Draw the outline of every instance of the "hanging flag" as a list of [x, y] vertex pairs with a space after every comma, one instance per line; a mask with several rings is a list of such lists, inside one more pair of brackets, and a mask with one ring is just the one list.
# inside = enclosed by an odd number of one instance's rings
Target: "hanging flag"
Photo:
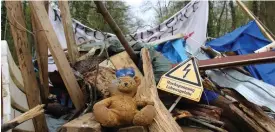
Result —
[[[200, 46], [204, 44], [206, 40], [206, 36], [208, 17], [208, 1], [201, 1], [193, 0], [188, 3], [185, 7], [178, 12], [162, 23], [151, 29], [138, 32], [132, 34], [126, 35], [126, 39], [130, 42], [140, 41], [146, 43], [153, 42], [160, 39], [178, 34], [182, 34], [190, 36], [186, 41], [186, 48], [188, 52], [193, 53], [197, 51], [200, 47]], [[72, 18], [73, 24], [72, 25], [75, 35], [76, 44], [80, 44], [87, 41], [93, 40], [96, 42], [103, 41], [105, 33], [96, 30], [88, 27], [82, 24], [78, 21]], [[64, 32], [63, 26], [61, 21], [60, 12], [53, 4], [49, 8], [49, 17], [52, 24], [59, 40], [63, 49], [67, 48]], [[110, 33], [106, 33], [107, 37], [115, 37], [115, 35]]]

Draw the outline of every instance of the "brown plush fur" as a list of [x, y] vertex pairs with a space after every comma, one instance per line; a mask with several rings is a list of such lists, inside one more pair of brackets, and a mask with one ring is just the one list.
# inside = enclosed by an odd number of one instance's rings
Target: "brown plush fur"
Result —
[[[151, 124], [155, 116], [155, 109], [153, 105], [153, 102], [146, 101], [144, 100], [140, 101], [136, 101], [134, 98], [135, 93], [137, 92], [137, 88], [140, 84], [140, 79], [137, 77], [131, 78], [133, 77], [125, 76], [127, 77], [122, 77], [118, 78], [118, 82], [116, 90], [111, 91], [111, 97], [108, 98], [100, 101], [95, 104], [93, 108], [94, 110], [95, 119], [103, 126], [110, 127], [112, 127], [124, 125], [130, 125], [132, 124], [140, 126], [145, 126]], [[140, 110], [136, 109], [139, 107], [144, 107]]]

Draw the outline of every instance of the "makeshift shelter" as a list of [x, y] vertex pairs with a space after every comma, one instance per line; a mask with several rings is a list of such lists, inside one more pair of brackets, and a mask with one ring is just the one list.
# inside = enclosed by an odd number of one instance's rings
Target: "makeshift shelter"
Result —
[[[51, 124], [51, 117], [45, 117], [43, 109], [37, 114], [16, 124], [12, 128], [26, 120], [33, 119], [31, 127], [37, 131], [46, 131], [51, 128], [56, 129], [58, 124], [63, 131], [102, 131], [106, 130], [119, 131], [171, 131], [176, 132], [185, 130], [185, 127], [195, 126], [209, 130], [225, 132], [234, 130], [265, 131], [272, 132], [275, 128], [275, 123], [272, 117], [268, 117], [267, 113], [274, 114], [274, 86], [270, 85], [230, 68], [239, 66], [236, 62], [230, 67], [221, 64], [222, 56], [215, 54], [211, 60], [206, 53], [199, 48], [205, 44], [208, 15], [208, 2], [192, 0], [187, 6], [159, 25], [149, 30], [124, 36], [115, 22], [110, 15], [102, 2], [95, 1], [96, 6], [116, 35], [97, 31], [82, 24], [76, 20], [71, 19], [68, 9], [68, 2], [64, 1], [59, 2], [61, 11], [50, 7], [49, 16], [43, 4], [33, 1], [29, 2], [35, 19], [33, 24], [42, 31], [34, 35], [42, 41], [37, 42], [39, 82], [42, 86], [37, 84], [29, 51], [26, 46], [28, 42], [25, 30], [19, 32], [11, 25], [15, 42], [18, 56], [22, 58], [19, 62], [21, 72], [18, 76], [23, 80], [26, 93], [24, 93], [24, 106], [31, 109], [37, 105], [42, 108], [41, 103], [46, 103], [46, 111], [59, 117], [69, 111], [68, 104], [72, 103], [75, 111], [70, 116], [69, 122], [63, 125], [64, 121], [55, 121], [57, 124]], [[175, 92], [170, 92], [158, 90], [156, 85], [167, 72], [175, 69], [171, 67], [187, 59], [192, 61], [186, 67], [179, 70], [180, 75], [178, 80], [173, 83]], [[121, 75], [132, 78], [131, 85], [136, 85], [134, 95], [126, 95], [112, 104], [109, 96], [115, 96], [113, 92], [125, 86], [127, 92], [129, 84], [116, 76], [115, 71], [122, 71]], [[20, 2], [7, 2], [10, 9], [8, 12], [11, 23], [18, 25], [13, 20], [18, 19], [20, 26], [25, 26]], [[153, 118], [148, 125], [132, 127], [135, 117], [144, 107], [143, 105], [151, 107], [150, 111]], [[49, 96], [49, 87], [44, 84], [48, 77], [55, 81], [52, 87], [57, 89], [62, 87], [70, 97], [71, 101], [67, 98], [61, 101], [57, 99], [53, 95]], [[119, 121], [111, 128], [105, 126], [99, 119], [101, 114], [115, 118], [106, 122]], [[235, 47], [240, 56], [250, 53], [250, 47], [240, 48], [241, 41]], [[186, 94], [185, 90], [194, 91], [199, 88], [200, 93], [189, 92], [190, 96], [195, 95], [195, 99], [186, 98], [182, 99], [178, 92]], [[48, 47], [50, 50], [53, 60], [49, 62], [57, 67], [43, 68], [48, 61], [43, 55], [48, 56]], [[182, 83], [186, 75], [198, 82], [199, 87], [190, 87], [192, 83]], [[252, 35], [246, 32], [249, 28], [243, 29], [244, 35], [234, 35], [244, 42]], [[263, 37], [257, 38], [259, 34], [254, 35], [252, 41], [257, 41], [260, 45], [266, 41]], [[218, 63], [221, 67], [204, 67], [203, 62]], [[45, 71], [55, 71], [58, 77], [53, 77], [46, 72], [40, 72]], [[101, 102], [97, 105], [99, 114], [92, 110], [94, 105]], [[142, 121], [146, 112], [137, 116]], [[7, 69], [9, 63], [5, 63], [2, 71]], [[84, 55], [78, 56], [80, 50], [84, 50]], [[101, 49], [100, 54], [95, 53], [97, 49]], [[47, 48], [39, 47], [45, 43]], [[115, 103], [119, 107], [110, 107]], [[68, 48], [67, 57], [64, 50]], [[263, 61], [275, 59], [271, 57]], [[7, 54], [2, 54], [3, 57], [7, 58]], [[168, 87], [168, 82], [174, 79], [167, 81], [165, 86]], [[4, 88], [9, 92], [9, 86]], [[107, 103], [101, 101], [107, 98]], [[109, 54], [110, 49], [115, 53]], [[130, 118], [125, 119], [128, 113]], [[9, 109], [4, 112], [11, 113]], [[187, 121], [192, 123], [181, 123]], [[273, 51], [269, 56], [274, 55]], [[179, 65], [174, 68], [183, 66]]]

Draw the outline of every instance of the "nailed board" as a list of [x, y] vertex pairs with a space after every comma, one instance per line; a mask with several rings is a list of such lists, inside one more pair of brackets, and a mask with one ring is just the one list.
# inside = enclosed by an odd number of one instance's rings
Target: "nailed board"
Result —
[[157, 87], [162, 90], [190, 99], [198, 102], [200, 100], [203, 90], [203, 88], [201, 78], [199, 72], [198, 67], [194, 58], [191, 58], [186, 61], [181, 63], [172, 69], [162, 76]]

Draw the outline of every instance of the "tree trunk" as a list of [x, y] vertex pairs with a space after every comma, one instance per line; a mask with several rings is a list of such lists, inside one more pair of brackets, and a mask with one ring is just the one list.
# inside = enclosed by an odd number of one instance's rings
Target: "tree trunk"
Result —
[[220, 34], [221, 24], [221, 20], [225, 9], [226, 1], [224, 1], [223, 4], [222, 10], [219, 17], [218, 21], [217, 30], [217, 36], [216, 34], [217, 38]]
[[274, 26], [275, 21], [275, 17], [274, 10], [275, 2], [273, 1], [261, 1], [260, 3], [259, 18], [270, 31], [274, 34], [275, 32], [275, 24]]
[[233, 1], [229, 1], [229, 4], [231, 12], [232, 26], [232, 30], [236, 28], [236, 21], [237, 23], [236, 18], [235, 9]]
[[252, 11], [254, 15], [258, 17], [259, 15], [258, 1], [252, 1]]
[[208, 1], [209, 5], [209, 17], [207, 30], [208, 36], [213, 37], [215, 36], [215, 32], [214, 21], [214, 16], [213, 5], [213, 1]]

